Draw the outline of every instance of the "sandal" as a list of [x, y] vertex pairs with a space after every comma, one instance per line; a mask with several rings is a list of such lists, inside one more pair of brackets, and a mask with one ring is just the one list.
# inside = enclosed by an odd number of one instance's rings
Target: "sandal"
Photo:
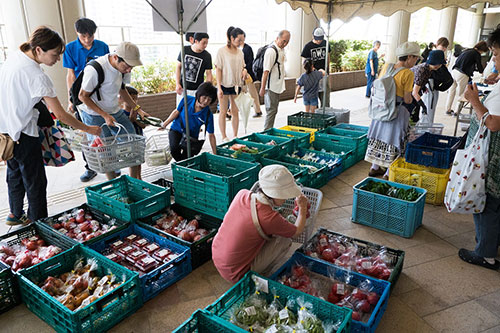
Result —
[[16, 218], [11, 212], [7, 217], [6, 220], [6, 224], [10, 226], [22, 225], [26, 225], [30, 223], [32, 223], [31, 222], [28, 217], [24, 213], [20, 218]]
[[470, 251], [463, 248], [459, 250], [458, 254], [461, 259], [468, 263], [484, 267], [490, 269], [494, 270], [498, 270], [500, 266], [500, 262], [499, 261], [495, 259], [495, 263], [493, 264], [488, 263], [483, 257], [476, 255], [474, 251]]

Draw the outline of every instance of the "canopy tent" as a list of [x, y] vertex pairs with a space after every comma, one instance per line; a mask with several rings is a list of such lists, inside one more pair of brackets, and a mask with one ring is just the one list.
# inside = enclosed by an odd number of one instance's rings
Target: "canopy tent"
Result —
[[346, 22], [355, 17], [366, 19], [376, 14], [380, 14], [384, 16], [389, 16], [400, 10], [412, 13], [424, 7], [429, 7], [437, 10], [449, 7], [454, 6], [466, 9], [477, 3], [488, 3], [496, 5], [500, 4], [500, 0], [482, 1], [484, 0], [387, 0], [275, 0], [279, 4], [286, 2], [295, 10], [299, 8], [303, 9], [306, 14], [314, 13], [318, 19], [322, 19], [328, 23], [333, 19], [339, 19]]
[[[307, 14], [313, 14], [317, 20], [323, 19], [327, 24], [327, 40], [330, 40], [330, 26], [332, 19], [339, 19], [346, 23], [355, 17], [366, 19], [376, 14], [380, 14], [388, 17], [398, 11], [414, 12], [424, 7], [429, 7], [437, 10], [452, 6], [459, 7], [466, 9], [477, 3], [487, 3], [495, 5], [500, 4], [500, 0], [493, 0], [489, 1], [479, 0], [274, 0], [279, 4], [286, 2], [289, 3], [293, 10], [301, 9]], [[325, 101], [329, 101], [328, 94], [324, 94], [322, 104], [323, 114], [326, 107]], [[325, 57], [325, 68], [329, 69], [329, 57]], [[327, 91], [327, 81], [323, 79], [323, 91]], [[326, 43], [326, 54], [329, 54], [329, 43]]]

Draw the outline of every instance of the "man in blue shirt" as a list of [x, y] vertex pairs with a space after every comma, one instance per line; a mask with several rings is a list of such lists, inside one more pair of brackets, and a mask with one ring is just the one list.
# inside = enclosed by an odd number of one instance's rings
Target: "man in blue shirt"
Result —
[[[377, 40], [373, 44], [373, 49], [369, 52], [366, 65], [365, 74], [367, 78], [366, 98], [370, 98], [371, 94], [371, 89], [373, 82], [376, 78], [378, 70], [378, 59], [377, 52], [381, 46], [381, 42]], [[383, 54], [379, 57], [381, 58], [385, 55]]]
[[[89, 60], [91, 60], [109, 53], [109, 48], [107, 44], [99, 40], [94, 40], [94, 35], [97, 28], [95, 22], [87, 18], [80, 18], [74, 23], [78, 38], [75, 40], [67, 44], [63, 56], [63, 66], [68, 69], [66, 80], [67, 84], [68, 92], [74, 82]], [[97, 174], [95, 171], [89, 169], [87, 162], [85, 166], [86, 170], [79, 179], [83, 182], [87, 182], [94, 178]], [[69, 101], [68, 111], [72, 113], [76, 111], [76, 108]], [[81, 120], [78, 111], [74, 114], [78, 120]], [[85, 155], [82, 152], [83, 157], [86, 163]]]

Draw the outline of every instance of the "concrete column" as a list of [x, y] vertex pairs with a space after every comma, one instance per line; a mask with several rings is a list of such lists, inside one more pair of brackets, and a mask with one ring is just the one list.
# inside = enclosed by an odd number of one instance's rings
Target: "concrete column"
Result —
[[476, 12], [473, 17], [472, 24], [469, 34], [468, 43], [467, 41], [467, 46], [472, 47], [479, 41], [479, 36], [482, 26], [484, 18], [484, 13], [483, 15], [484, 7], [484, 3], [480, 3], [476, 4]]
[[455, 29], [458, 11], [458, 7], [448, 7], [441, 10], [439, 30], [438, 38], [443, 37], [447, 37], [451, 45], [453, 45]]
[[301, 73], [301, 61], [300, 54], [302, 50], [302, 19], [303, 13], [302, 9], [294, 10], [286, 3], [285, 20], [285, 28], [290, 31], [291, 35], [291, 39], [286, 49], [286, 53], [285, 72], [286, 77], [293, 77], [298, 78]]
[[392, 15], [389, 19], [388, 38], [389, 43], [386, 55], [386, 61], [392, 63], [396, 62], [396, 56], [395, 52], [397, 47], [408, 40], [409, 29], [410, 23], [411, 14], [403, 11], [399, 11]]
[[[28, 40], [31, 31], [35, 30], [38, 26], [45, 25], [59, 32], [66, 42], [76, 39], [76, 33], [74, 30], [74, 23], [78, 17], [83, 16], [83, 0], [66, 0], [62, 1], [54, 0], [10, 0], [8, 1], [1, 1], [0, 8], [3, 11], [5, 23], [7, 42], [9, 52], [18, 49], [19, 45]], [[61, 60], [52, 67], [43, 66], [45, 71], [51, 78], [54, 83], [58, 97], [65, 108], [67, 104], [66, 69], [62, 67], [62, 55]]]

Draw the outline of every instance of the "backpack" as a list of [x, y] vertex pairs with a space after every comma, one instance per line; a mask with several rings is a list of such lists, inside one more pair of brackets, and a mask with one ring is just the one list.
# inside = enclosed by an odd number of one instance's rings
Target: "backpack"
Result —
[[[78, 96], [80, 92], [84, 73], [84, 70], [82, 70], [72, 85], [69, 92], [70, 100], [74, 106], [82, 104], [82, 102]], [[86, 66], [91, 66], [97, 71], [98, 77], [98, 82], [91, 94], [97, 93], [97, 97], [100, 102], [101, 98], [99, 90], [101, 86], [104, 81], [104, 71], [101, 65], [95, 60], [90, 60]]]
[[[275, 50], [276, 54], [275, 63], [274, 61], [273, 67], [277, 64], [279, 65], [278, 58], [278, 51], [276, 47], [272, 44], [268, 44], [258, 49], [255, 59], [253, 61], [252, 65], [252, 69], [254, 73], [257, 80], [261, 80], [263, 73], [264, 57], [265, 53], [268, 48], [272, 48]], [[281, 71], [280, 67], [278, 66], [279, 79], [280, 77], [281, 79]], [[270, 73], [268, 77], [268, 83], [270, 79]]]
[[446, 91], [450, 88], [454, 81], [452, 76], [447, 67], [443, 65], [438, 69], [432, 72], [431, 78], [435, 79], [434, 80], [434, 86], [433, 90], [437, 90], [442, 92]]
[[382, 77], [374, 81], [373, 83], [369, 107], [368, 109], [369, 117], [374, 120], [385, 121], [391, 121], [397, 117], [396, 92], [396, 87], [394, 79], [394, 76], [401, 71], [404, 67], [394, 70], [394, 64], [389, 64], [386, 74]]

